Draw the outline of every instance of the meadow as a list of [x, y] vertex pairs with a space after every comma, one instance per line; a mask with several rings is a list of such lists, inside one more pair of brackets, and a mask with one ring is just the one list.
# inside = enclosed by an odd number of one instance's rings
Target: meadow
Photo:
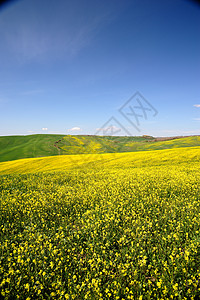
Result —
[[177, 138], [169, 140], [162, 140], [149, 136], [105, 136], [83, 135], [67, 135], [45, 134], [32, 134], [34, 135], [20, 136], [0, 136], [0, 162], [15, 160], [26, 158], [32, 158], [52, 156], [65, 155], [93, 154], [112, 153], [134, 152], [143, 151], [148, 151], [166, 149], [185, 147], [193, 147], [200, 146], [200, 136], [194, 136]]
[[58, 149], [54, 146], [56, 141], [62, 139], [65, 135], [43, 134], [35, 134], [37, 135], [17, 136], [0, 136], [0, 162], [26, 158], [40, 157], [57, 155], [59, 154]]
[[1, 195], [0, 210], [0, 293], [2, 299], [96, 299], [100, 300], [109, 299], [164, 299], [200, 299], [200, 196], [199, 192], [200, 172], [200, 147], [183, 148], [126, 153], [88, 154], [25, 159], [0, 163], [0, 191]]

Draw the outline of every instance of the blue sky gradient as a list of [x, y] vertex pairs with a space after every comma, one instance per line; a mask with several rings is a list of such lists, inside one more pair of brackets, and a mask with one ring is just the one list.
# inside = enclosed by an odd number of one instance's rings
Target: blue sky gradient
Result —
[[[80, 1], [18, 0], [0, 9], [0, 135], [8, 135], [42, 133], [85, 134], [96, 134], [112, 116], [116, 119], [119, 123], [106, 124], [115, 129], [120, 129], [119, 135], [125, 134], [122, 128], [126, 128], [131, 135], [147, 134], [157, 136], [192, 135], [200, 133], [200, 6], [191, 1], [181, 0], [143, 0], [121, 1], [117, 0], [105, 1]], [[138, 91], [158, 112], [155, 116], [149, 111], [146, 119], [142, 115], [137, 130], [130, 121], [120, 113], [121, 106]]]

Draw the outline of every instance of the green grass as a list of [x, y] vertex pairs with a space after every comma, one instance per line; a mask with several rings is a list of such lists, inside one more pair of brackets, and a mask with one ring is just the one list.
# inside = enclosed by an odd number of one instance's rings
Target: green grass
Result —
[[39, 134], [38, 135], [18, 136], [4, 136], [0, 137], [0, 161], [7, 161], [19, 159], [24, 158], [30, 158], [48, 156], [58, 155], [59, 153], [58, 149], [54, 146], [55, 142], [64, 137], [64, 135]]
[[110, 153], [145, 151], [166, 149], [186, 147], [193, 147], [200, 146], [200, 136], [195, 136], [173, 139], [174, 140], [158, 141], [153, 137], [149, 136], [126, 136], [122, 137], [110, 136], [84, 136], [78, 135], [74, 136], [70, 135], [64, 136], [66, 135], [36, 134], [38, 135], [20, 136], [10, 136], [0, 137], [0, 162], [26, 158], [32, 158], [48, 156], [63, 155], [85, 154]]

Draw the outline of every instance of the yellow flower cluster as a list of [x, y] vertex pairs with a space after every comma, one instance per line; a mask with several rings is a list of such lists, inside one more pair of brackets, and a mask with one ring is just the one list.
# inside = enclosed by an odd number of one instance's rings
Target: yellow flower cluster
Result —
[[[0, 210], [0, 299], [95, 299], [99, 300], [110, 299], [200, 299], [200, 202], [199, 196], [200, 168], [200, 149], [193, 149], [179, 149], [144, 153], [106, 154], [102, 156], [104, 161], [96, 160], [85, 162], [85, 156], [77, 156], [78, 164], [69, 170], [59, 171], [24, 174], [0, 175], [0, 191], [1, 195]], [[66, 164], [66, 156], [38, 160], [50, 170], [51, 160], [54, 171], [56, 162]]]

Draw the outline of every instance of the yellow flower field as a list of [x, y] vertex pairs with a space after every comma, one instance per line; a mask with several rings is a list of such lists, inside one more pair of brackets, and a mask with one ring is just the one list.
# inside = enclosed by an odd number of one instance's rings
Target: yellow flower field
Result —
[[200, 193], [199, 189], [200, 177], [200, 147], [131, 153], [63, 156], [29, 159], [0, 163], [0, 191], [1, 195], [0, 210], [0, 298], [5, 299], [120, 299], [200, 299]]

